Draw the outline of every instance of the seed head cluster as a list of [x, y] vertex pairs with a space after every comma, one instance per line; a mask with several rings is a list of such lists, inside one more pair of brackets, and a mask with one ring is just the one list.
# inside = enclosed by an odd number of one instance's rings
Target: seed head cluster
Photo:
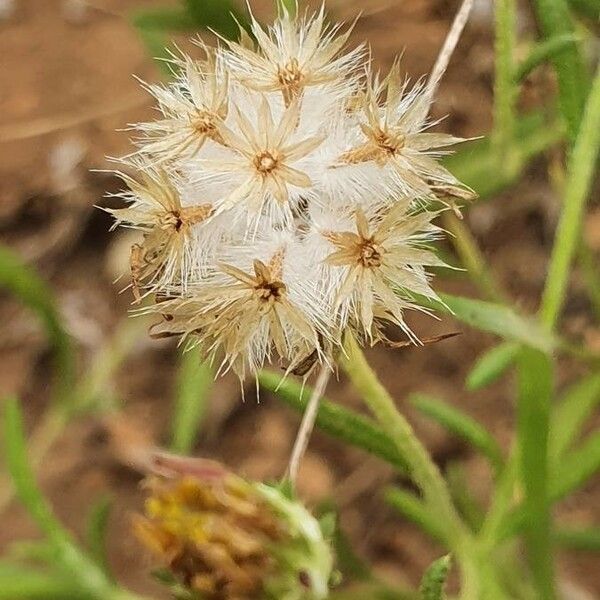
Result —
[[292, 16], [283, 10], [274, 24], [264, 29], [252, 16], [250, 33], [242, 31], [238, 42], [223, 40], [215, 49], [198, 42], [204, 57], [196, 59], [183, 54], [172, 57], [174, 77], [170, 83], [144, 86], [156, 100], [161, 118], [134, 126], [136, 151], [125, 159], [122, 176], [129, 189], [121, 194], [128, 207], [111, 210], [118, 224], [139, 229], [143, 237], [131, 252], [132, 286], [136, 299], [151, 295], [156, 301], [149, 310], [159, 317], [151, 332], [158, 336], [178, 335], [222, 360], [222, 370], [232, 369], [242, 378], [275, 358], [292, 372], [330, 361], [348, 329], [368, 344], [382, 339], [385, 323], [399, 327], [410, 339], [416, 339], [405, 322], [405, 311], [418, 307], [417, 297], [435, 298], [426, 268], [443, 264], [430, 246], [442, 232], [431, 222], [443, 207], [472, 194], [438, 161], [459, 138], [430, 131], [435, 122], [428, 116], [436, 83], [424, 78], [412, 84], [402, 76], [397, 62], [385, 77], [373, 72], [366, 47], [346, 48], [351, 27], [327, 25], [323, 9], [313, 15]]

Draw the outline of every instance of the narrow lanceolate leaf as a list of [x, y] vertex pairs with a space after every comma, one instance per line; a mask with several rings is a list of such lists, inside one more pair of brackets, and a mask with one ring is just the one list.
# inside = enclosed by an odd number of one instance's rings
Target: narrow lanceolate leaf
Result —
[[557, 466], [555, 476], [553, 479], [552, 492], [553, 497], [557, 499], [562, 498], [587, 483], [589, 479], [600, 472], [600, 432], [593, 434], [575, 450], [564, 456]]
[[111, 578], [107, 552], [106, 539], [108, 521], [111, 507], [111, 503], [109, 497], [101, 497], [93, 506], [88, 517], [86, 537], [87, 545], [91, 557], [102, 570], [108, 578]]
[[208, 405], [208, 398], [213, 382], [214, 373], [209, 363], [203, 360], [200, 352], [196, 349], [191, 349], [181, 354], [175, 406], [173, 411], [172, 436], [171, 449], [175, 452], [185, 454], [189, 453], [192, 449]]
[[56, 402], [68, 404], [74, 387], [74, 354], [70, 337], [65, 330], [52, 293], [46, 284], [33, 269], [26, 265], [11, 251], [0, 246], [0, 286], [7, 289], [37, 315], [44, 326], [49, 339], [54, 348], [55, 358], [55, 372], [56, 388], [53, 394]]
[[600, 552], [600, 528], [596, 527], [588, 527], [590, 528], [572, 529], [561, 529], [554, 532], [553, 537], [554, 542], [561, 547], [575, 550], [593, 552]]
[[[515, 129], [515, 150], [521, 159], [520, 163], [515, 163], [515, 168], [513, 172], [509, 172], [505, 165], [500, 164], [499, 154], [495, 152], [489, 139], [483, 139], [471, 142], [454, 154], [445, 158], [444, 165], [460, 180], [476, 191], [480, 200], [490, 198], [513, 183], [519, 178], [523, 168], [536, 156], [559, 142], [564, 135], [564, 127], [555, 121], [549, 122], [546, 116], [542, 113], [533, 113], [520, 118], [517, 122]], [[490, 177], [490, 173], [494, 173], [495, 177]]]
[[600, 150], [600, 66], [589, 95], [569, 162], [562, 212], [557, 229], [542, 300], [541, 317], [544, 323], [550, 328], [554, 327], [565, 299], [572, 261], [577, 248], [580, 244], [580, 234], [585, 205], [590, 193], [596, 171], [597, 160]]
[[445, 598], [444, 589], [445, 584], [451, 564], [451, 559], [449, 554], [433, 562], [424, 575], [419, 588], [421, 600], [442, 600]]
[[113, 597], [114, 588], [98, 566], [81, 552], [67, 532], [56, 518], [36, 485], [31, 469], [26, 460], [26, 451], [22, 417], [18, 401], [14, 399], [6, 399], [4, 403], [2, 430], [6, 463], [20, 501], [54, 548], [57, 563], [70, 574], [75, 582], [85, 589], [89, 596], [97, 600], [105, 600]]
[[541, 352], [532, 348], [524, 347], [519, 354], [517, 361], [518, 367], [519, 394], [518, 403], [518, 439], [522, 479], [525, 494], [524, 507], [526, 518], [526, 537], [530, 565], [537, 593], [540, 600], [551, 600], [555, 599], [553, 576], [553, 562], [550, 547], [550, 534], [551, 528], [548, 471], [548, 438], [550, 403], [553, 389], [553, 376], [551, 359]]
[[528, 56], [522, 62], [519, 66], [515, 74], [515, 81], [521, 81], [524, 79], [537, 67], [549, 60], [572, 44], [577, 44], [579, 38], [574, 33], [565, 33], [567, 34], [558, 35], [534, 45]]
[[167, 32], [176, 31], [192, 31], [195, 25], [193, 20], [188, 12], [179, 8], [153, 8], [155, 9], [141, 10], [135, 13], [132, 18], [134, 25], [142, 30]]
[[586, 17], [597, 23], [600, 18], [600, 0], [569, 0], [569, 4], [574, 11], [578, 13], [582, 16]]
[[457, 319], [477, 329], [498, 335], [506, 340], [519, 342], [532, 347], [545, 353], [551, 353], [558, 343], [557, 338], [543, 328], [532, 318], [519, 315], [509, 307], [493, 303], [445, 294], [439, 294], [443, 304], [434, 301], [427, 303], [431, 308], [452, 315]]
[[444, 543], [448, 542], [443, 526], [436, 520], [435, 516], [425, 505], [423, 501], [412, 492], [398, 488], [389, 488], [385, 493], [385, 500], [406, 518], [420, 527], [429, 535], [434, 539]]
[[184, 0], [187, 11], [193, 21], [196, 28], [208, 28], [220, 34], [229, 39], [237, 39], [239, 32], [238, 23], [244, 26], [248, 26], [248, 19], [246, 14], [242, 13], [231, 0]]
[[0, 600], [89, 600], [89, 595], [73, 582], [65, 578], [62, 573], [47, 572], [7, 561], [0, 561]]
[[[558, 79], [559, 89], [559, 101], [560, 107], [568, 126], [568, 137], [573, 143], [578, 133], [589, 82], [584, 62], [577, 44], [570, 44], [560, 52], [553, 55], [552, 62]], [[550, 39], [574, 33], [574, 27], [566, 0], [534, 0], [534, 7], [545, 38]]]
[[[406, 462], [396, 450], [394, 444], [387, 435], [380, 430], [371, 419], [367, 418], [327, 400], [323, 399], [320, 404], [316, 422], [317, 426], [327, 433], [345, 442], [362, 449], [388, 462], [402, 472], [407, 472]], [[304, 412], [311, 394], [310, 388], [304, 387], [289, 379], [282, 381], [281, 375], [264, 369], [258, 376], [261, 387], [272, 392], [289, 406], [300, 412]]]
[[549, 444], [551, 455], [556, 461], [566, 452], [576, 439], [587, 419], [593, 412], [600, 402], [600, 372], [582, 379], [566, 392], [552, 414]]
[[483, 388], [497, 380], [513, 364], [518, 353], [519, 348], [518, 344], [510, 342], [504, 342], [493, 348], [479, 357], [466, 379], [466, 388], [471, 391], [475, 391]]
[[413, 394], [410, 399], [413, 405], [421, 412], [434, 420], [453, 434], [463, 439], [484, 454], [489, 460], [496, 471], [500, 470], [503, 462], [502, 453], [498, 444], [491, 434], [473, 418], [447, 403], [423, 394]]
[[285, 9], [289, 14], [293, 15], [297, 13], [297, 8], [298, 0], [275, 0], [276, 7], [278, 10]]

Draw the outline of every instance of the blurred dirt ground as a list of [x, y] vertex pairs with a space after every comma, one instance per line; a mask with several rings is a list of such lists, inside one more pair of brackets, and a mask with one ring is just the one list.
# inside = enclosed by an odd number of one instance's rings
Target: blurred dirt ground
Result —
[[[109, 234], [110, 219], [93, 205], [106, 203], [105, 193], [119, 188], [114, 176], [101, 171], [112, 167], [105, 157], [122, 155], [130, 149], [126, 133], [114, 130], [152, 116], [151, 103], [131, 74], [152, 81], [160, 76], [126, 17], [136, 8], [167, 3], [136, 0], [94, 0], [90, 2], [47, 0], [18, 0], [0, 5], [0, 83], [0, 237], [51, 281], [69, 329], [78, 344], [82, 371], [124, 321], [130, 298], [113, 279], [126, 268], [129, 241], [122, 233]], [[141, 507], [140, 475], [134, 468], [149, 447], [167, 440], [177, 355], [173, 345], [151, 341], [141, 334], [111, 385], [110, 394], [123, 403], [124, 411], [113, 417], [85, 417], [72, 424], [52, 449], [41, 469], [40, 480], [58, 514], [73, 531], [81, 533], [92, 501], [108, 492], [114, 499], [109, 528], [110, 556], [117, 578], [137, 591], [165, 596], [148, 576], [149, 561], [140, 560], [140, 548], [129, 532], [130, 513]], [[484, 502], [490, 490], [489, 476], [484, 460], [413, 410], [406, 400], [409, 392], [428, 392], [460, 406], [489, 427], [507, 448], [513, 423], [513, 383], [509, 377], [477, 395], [464, 392], [464, 378], [475, 358], [496, 341], [445, 318], [440, 321], [413, 317], [414, 329], [423, 336], [462, 329], [461, 336], [430, 347], [397, 351], [377, 349], [369, 353], [387, 385], [442, 467], [463, 461], [473, 493]], [[331, 498], [340, 508], [342, 526], [357, 549], [389, 581], [414, 583], [441, 549], [385, 505], [378, 491], [395, 480], [393, 472], [384, 465], [317, 432], [301, 470], [300, 493], [312, 506]], [[551, 154], [533, 165], [516, 188], [469, 211], [467, 222], [482, 245], [496, 276], [522, 308], [534, 310], [541, 289], [558, 206], [546, 179]], [[216, 457], [250, 478], [276, 478], [283, 473], [299, 418], [265, 393], [257, 404], [251, 389], [242, 403], [238, 382], [226, 378], [215, 385], [209, 414], [194, 450], [198, 455]], [[369, 40], [376, 63], [389, 67], [395, 54], [404, 50], [403, 66], [413, 78], [428, 72], [458, 3], [453, 0], [370, 0], [362, 2], [329, 1], [332, 16], [351, 20], [362, 9], [352, 41]], [[442, 84], [434, 115], [449, 115], [442, 128], [467, 136], [481, 135], [490, 129], [493, 61], [490, 3], [482, 0]], [[15, 393], [24, 401], [30, 428], [37, 422], [49, 398], [50, 362], [48, 346], [33, 316], [4, 294], [0, 298], [0, 397]], [[600, 575], [597, 556], [564, 551], [558, 559], [561, 578], [587, 591], [589, 599], [600, 596]], [[560, 523], [583, 526], [600, 522], [600, 481], [596, 481], [556, 509]], [[565, 329], [598, 348], [600, 338], [576, 273], [565, 317]], [[0, 546], [36, 535], [36, 530], [16, 503], [1, 517]], [[523, 102], [533, 106], [552, 84], [538, 73], [529, 83]], [[328, 396], [360, 409], [360, 401], [342, 376]], [[471, 296], [477, 293], [463, 278], [440, 279], [439, 286]], [[600, 211], [596, 205], [586, 227], [591, 242], [600, 247]], [[559, 385], [565, 385], [578, 375], [572, 364], [561, 365]], [[524, 34], [534, 26], [525, 11], [520, 17]], [[269, 2], [256, 2], [257, 14], [267, 15]]]

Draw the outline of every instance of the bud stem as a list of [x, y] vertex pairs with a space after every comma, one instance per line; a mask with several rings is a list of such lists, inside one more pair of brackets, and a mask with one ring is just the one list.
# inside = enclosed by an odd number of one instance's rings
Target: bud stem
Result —
[[325, 391], [331, 374], [331, 370], [327, 365], [323, 365], [320, 371], [312, 393], [303, 416], [299, 431], [295, 440], [287, 470], [287, 477], [293, 485], [296, 482], [301, 461], [306, 451], [315, 422], [320, 401]]

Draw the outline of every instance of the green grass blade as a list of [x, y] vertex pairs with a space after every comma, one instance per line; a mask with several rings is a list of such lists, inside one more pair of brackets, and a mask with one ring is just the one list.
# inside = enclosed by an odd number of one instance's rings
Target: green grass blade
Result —
[[171, 449], [176, 453], [189, 454], [193, 447], [200, 427], [208, 405], [208, 397], [213, 384], [214, 373], [210, 363], [202, 360], [202, 356], [198, 349], [192, 348], [183, 352], [180, 361], [176, 397], [172, 420], [172, 430]]
[[92, 508], [88, 517], [86, 537], [87, 545], [91, 557], [102, 570], [107, 577], [112, 580], [107, 552], [106, 541], [106, 537], [108, 521], [110, 515], [111, 503], [110, 498], [106, 496], [99, 499]]
[[502, 468], [503, 462], [502, 452], [497, 442], [489, 432], [473, 418], [454, 407], [433, 397], [422, 394], [413, 394], [410, 398], [411, 403], [421, 412], [435, 421], [450, 432], [466, 441], [488, 458], [496, 473]]
[[547, 356], [535, 349], [524, 347], [517, 358], [519, 390], [518, 409], [518, 435], [522, 481], [525, 494], [524, 507], [526, 518], [526, 536], [530, 564], [534, 581], [540, 600], [551, 600], [555, 598], [552, 554], [550, 550], [550, 536], [551, 526], [548, 475], [548, 445], [549, 411], [553, 385], [552, 363]]
[[432, 513], [427, 507], [422, 500], [413, 493], [400, 488], [394, 487], [386, 490], [385, 495], [385, 499], [388, 504], [394, 508], [410, 521], [416, 524], [434, 539], [443, 543], [447, 544], [448, 540], [443, 527], [437, 521]]
[[581, 379], [566, 392], [552, 414], [549, 443], [551, 455], [555, 461], [559, 460], [575, 440], [585, 422], [600, 402], [600, 372]]
[[447, 555], [435, 561], [427, 570], [424, 575], [419, 588], [421, 600], [443, 600], [445, 597], [444, 588], [451, 564], [451, 557]]
[[600, 528], [596, 527], [573, 529], [561, 529], [554, 532], [553, 537], [554, 542], [561, 547], [573, 550], [593, 552], [600, 552]]
[[[571, 44], [552, 56], [552, 62], [558, 79], [560, 108], [567, 124], [568, 137], [572, 144], [578, 135], [589, 82], [583, 59], [576, 44]], [[534, 0], [534, 7], [545, 38], [547, 40], [574, 34], [574, 28], [566, 0]]]
[[57, 563], [71, 574], [73, 581], [82, 587], [93, 598], [99, 600], [126, 599], [127, 595], [115, 589], [96, 564], [81, 552], [68, 533], [55, 517], [36, 484], [31, 470], [26, 460], [27, 456], [21, 411], [17, 399], [7, 399], [4, 403], [2, 426], [6, 463], [21, 502], [55, 550]]
[[497, 380], [514, 362], [519, 350], [518, 344], [509, 342], [505, 342], [493, 348], [478, 358], [474, 366], [466, 378], [466, 388], [471, 391], [475, 391], [483, 388]]
[[[392, 464], [399, 472], [407, 473], [407, 465], [396, 449], [390, 438], [379, 429], [372, 420], [327, 400], [323, 399], [320, 404], [316, 422], [317, 426], [327, 433], [345, 442], [362, 449]], [[311, 393], [309, 388], [305, 388], [288, 378], [281, 383], [281, 375], [264, 369], [259, 374], [259, 383], [265, 389], [271, 392], [289, 406], [302, 413], [304, 411]]]
[[55, 389], [53, 393], [54, 403], [68, 405], [71, 399], [74, 383], [75, 372], [74, 355], [71, 339], [64, 328], [52, 292], [46, 284], [33, 269], [26, 265], [11, 250], [0, 246], [0, 286], [7, 289], [37, 315], [43, 324], [49, 339], [54, 349], [55, 359]]
[[580, 242], [580, 233], [585, 204], [593, 182], [600, 146], [600, 68], [599, 66], [585, 109], [579, 134], [576, 139], [569, 162], [563, 207], [556, 233], [545, 287], [542, 300], [541, 318], [550, 329], [555, 325], [565, 298], [572, 260]]
[[564, 50], [568, 46], [572, 44], [576, 44], [579, 39], [575, 34], [570, 33], [556, 36], [534, 45], [528, 56], [522, 61], [515, 73], [515, 80], [521, 82], [536, 68], [550, 59], [553, 59], [556, 54]]

